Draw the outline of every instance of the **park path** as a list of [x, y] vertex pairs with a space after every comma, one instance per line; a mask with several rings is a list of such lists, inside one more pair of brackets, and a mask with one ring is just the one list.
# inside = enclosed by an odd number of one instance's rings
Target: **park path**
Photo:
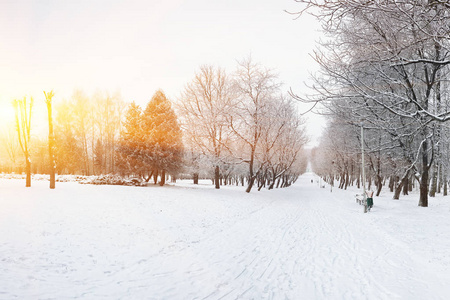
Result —
[[235, 219], [230, 227], [222, 227], [199, 240], [191, 242], [163, 254], [171, 266], [175, 260], [177, 268], [161, 275], [162, 284], [167, 276], [177, 278], [172, 287], [161, 291], [161, 297], [176, 298], [180, 293], [185, 295], [185, 299], [423, 299], [427, 298], [444, 299], [448, 289], [444, 280], [435, 274], [435, 270], [407, 244], [390, 235], [378, 221], [376, 208], [369, 214], [363, 214], [363, 208], [353, 201], [354, 193], [335, 189], [332, 193], [328, 188], [319, 188], [317, 177], [310, 173], [302, 176], [295, 185], [287, 189], [274, 191], [271, 200], [254, 210]]

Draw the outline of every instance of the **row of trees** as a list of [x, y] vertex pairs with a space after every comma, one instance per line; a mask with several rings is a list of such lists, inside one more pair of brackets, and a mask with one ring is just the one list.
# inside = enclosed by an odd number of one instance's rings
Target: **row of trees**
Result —
[[[15, 122], [14, 122], [16, 136], [13, 131], [8, 131], [6, 137], [4, 140], [4, 146], [12, 162], [16, 162], [17, 150], [20, 146], [25, 159], [26, 183], [26, 187], [31, 187], [31, 181], [31, 122], [34, 100], [32, 97], [28, 100], [25, 96], [23, 99], [16, 99], [12, 102], [15, 112]], [[54, 153], [53, 117], [52, 112], [52, 99], [54, 95], [53, 91], [47, 93], [44, 90], [45, 99], [48, 115], [48, 126], [49, 130], [48, 141], [48, 149], [49, 165], [47, 166], [50, 176], [50, 188], [55, 189], [55, 177], [56, 165]]]
[[[192, 176], [197, 184], [199, 178], [211, 178], [217, 189], [223, 184], [247, 184], [247, 193], [256, 184], [259, 189], [289, 186], [306, 168], [306, 158], [302, 151], [306, 141], [303, 121], [298, 115], [292, 100], [282, 95], [277, 77], [269, 70], [248, 59], [240, 63], [236, 72], [229, 76], [223, 69], [210, 66], [203, 66], [173, 104], [162, 91], [157, 91], [144, 109], [134, 103], [127, 105], [123, 102], [119, 94], [97, 93], [90, 97], [80, 91], [75, 91], [71, 98], [55, 105], [54, 134], [49, 127], [49, 140], [27, 136], [29, 147], [26, 172], [48, 172], [55, 170], [59, 174], [120, 174], [124, 176], [137, 176], [147, 181], [153, 179], [163, 185], [169, 173], [172, 178]], [[4, 144], [13, 167], [3, 168], [14, 172], [14, 167], [20, 165], [17, 155], [17, 135], [7, 135]], [[50, 121], [52, 93], [45, 96], [50, 100], [49, 117]], [[16, 133], [22, 129], [16, 125]], [[28, 116], [31, 120], [31, 109]]]
[[[188, 147], [194, 151], [208, 158], [214, 170], [214, 183], [219, 188], [221, 170], [237, 170], [232, 166], [244, 163], [247, 167], [247, 192], [250, 192], [256, 181], [259, 189], [266, 185], [270, 190], [282, 181], [281, 186], [290, 185], [306, 168], [306, 159], [302, 150], [307, 141], [304, 131], [303, 121], [299, 116], [291, 99], [287, 99], [280, 91], [280, 83], [273, 72], [255, 63], [249, 58], [239, 63], [236, 73], [229, 75], [223, 69], [210, 66], [202, 66], [196, 76], [186, 87], [179, 101], [179, 108]], [[190, 163], [194, 173], [200, 172], [195, 155]]]
[[[70, 98], [52, 105], [53, 92], [44, 93], [48, 116], [48, 124], [49, 134], [48, 139], [43, 137], [38, 127], [43, 123], [44, 117], [37, 120], [34, 114], [33, 99], [26, 99], [14, 100], [13, 104], [16, 109], [16, 122], [12, 124], [2, 132], [3, 156], [0, 165], [0, 172], [33, 173], [47, 173], [54, 177], [52, 173], [89, 175], [118, 173], [116, 151], [122, 126], [122, 121], [126, 105], [118, 93], [113, 94], [97, 92], [91, 97], [77, 89]], [[25, 168], [20, 151], [26, 153]], [[35, 126], [31, 126], [32, 117]], [[26, 185], [30, 185], [29, 178]]]
[[[361, 157], [358, 153], [363, 141], [368, 153], [366, 168], [377, 187], [379, 193], [384, 183], [390, 182], [389, 186], [396, 191], [394, 198], [398, 199], [401, 189], [406, 194], [415, 180], [420, 188], [419, 206], [428, 207], [428, 195], [432, 196], [442, 188], [446, 194], [449, 156], [448, 137], [450, 133], [446, 122], [450, 119], [449, 71], [450, 57], [450, 6], [447, 1], [429, 0], [385, 1], [315, 1], [299, 0], [306, 10], [317, 16], [328, 36], [314, 56], [322, 69], [315, 79], [315, 95], [303, 100], [312, 103], [322, 103], [330, 120], [323, 140], [316, 154], [315, 171], [332, 180], [338, 175], [342, 187], [359, 178]], [[364, 127], [366, 139], [360, 141], [360, 126]]]

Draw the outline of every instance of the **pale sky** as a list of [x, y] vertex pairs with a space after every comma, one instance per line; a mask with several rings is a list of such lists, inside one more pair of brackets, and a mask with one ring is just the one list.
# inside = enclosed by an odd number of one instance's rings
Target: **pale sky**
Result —
[[[125, 0], [0, 0], [0, 122], [12, 115], [11, 100], [33, 95], [36, 105], [43, 105], [43, 91], [55, 90], [55, 101], [69, 98], [75, 89], [81, 89], [90, 95], [97, 90], [113, 92], [120, 91], [125, 101], [145, 105], [157, 89], [161, 89], [171, 98], [177, 98], [185, 85], [189, 82], [202, 64], [209, 64], [225, 68], [229, 73], [235, 70], [237, 61], [251, 54], [254, 60], [276, 71], [286, 90], [290, 88], [300, 94], [308, 92], [303, 83], [318, 68], [309, 55], [315, 47], [314, 42], [319, 39], [318, 26], [313, 18], [305, 15], [296, 20], [283, 10], [296, 11], [300, 6], [293, 0]], [[310, 117], [308, 133], [316, 137], [323, 121], [315, 117]]]

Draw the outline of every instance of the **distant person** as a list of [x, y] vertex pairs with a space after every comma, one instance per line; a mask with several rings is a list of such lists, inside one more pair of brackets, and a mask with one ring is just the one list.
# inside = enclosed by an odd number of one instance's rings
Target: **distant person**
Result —
[[373, 206], [373, 195], [375, 193], [371, 190], [367, 192], [366, 191], [367, 197], [367, 203], [368, 211], [370, 211], [370, 210]]
[[313, 179], [311, 179], [311, 183], [313, 183]]

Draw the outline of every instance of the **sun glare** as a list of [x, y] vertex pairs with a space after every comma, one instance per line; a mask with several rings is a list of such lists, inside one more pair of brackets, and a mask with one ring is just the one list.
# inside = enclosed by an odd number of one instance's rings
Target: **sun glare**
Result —
[[12, 122], [13, 122], [14, 118], [14, 110], [12, 106], [12, 104], [2, 103], [0, 105], [0, 127], [3, 131], [4, 130], [6, 126]]

